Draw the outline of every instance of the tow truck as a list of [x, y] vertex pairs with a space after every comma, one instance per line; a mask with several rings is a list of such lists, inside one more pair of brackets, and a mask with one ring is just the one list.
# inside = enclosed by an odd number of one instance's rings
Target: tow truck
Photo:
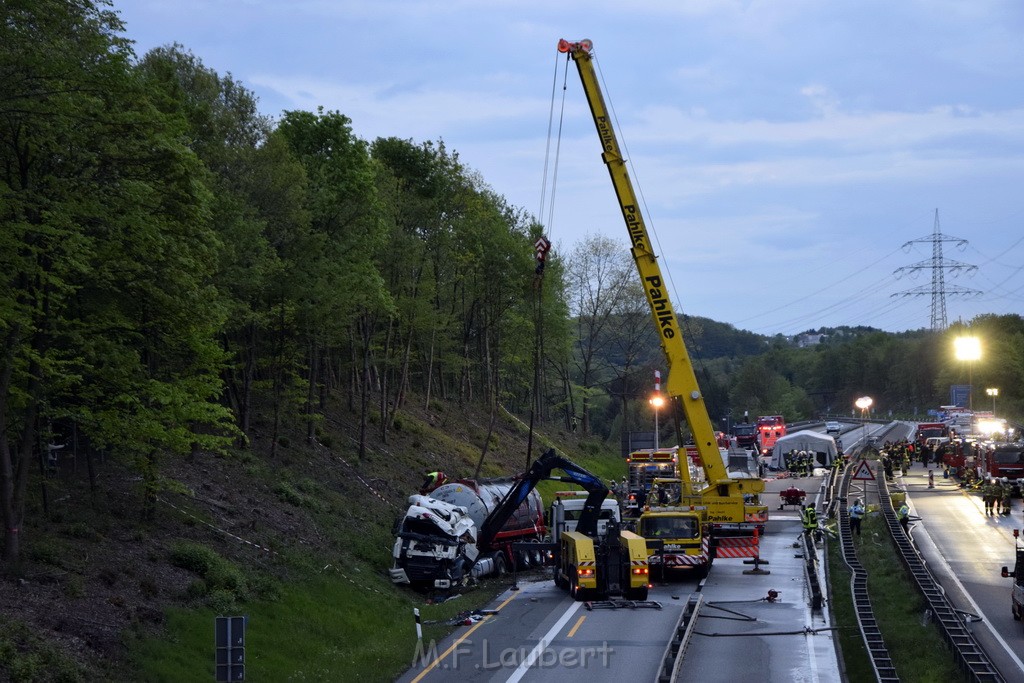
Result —
[[681, 434], [680, 413], [689, 426], [706, 481], [694, 482], [687, 467], [679, 467], [682, 493], [676, 506], [680, 515], [700, 509], [703, 522], [702, 534], [709, 536], [713, 560], [715, 541], [724, 536], [749, 536], [757, 539], [756, 528], [767, 519], [767, 506], [760, 503], [759, 495], [764, 489], [763, 479], [734, 479], [730, 477], [719, 451], [714, 428], [685, 345], [681, 328], [669, 297], [668, 284], [663, 277], [626, 166], [599, 83], [592, 60], [593, 43], [589, 40], [569, 41], [562, 39], [557, 48], [576, 64], [602, 147], [602, 158], [609, 172], [631, 243], [631, 252], [646, 294], [652, 316], [669, 369], [665, 390], [676, 422], [676, 433]]
[[1011, 592], [1011, 609], [1014, 620], [1020, 621], [1024, 616], [1024, 547], [1021, 542], [1019, 530], [1014, 528], [1013, 533], [1015, 544], [1015, 568], [1011, 572], [1007, 566], [1002, 566], [1001, 573], [1002, 578], [1015, 578]]
[[[477, 546], [487, 547], [510, 517], [540, 481], [550, 480], [574, 483], [582, 487], [588, 494], [576, 522], [576, 530], [560, 532], [547, 549], [554, 552], [553, 580], [557, 586], [568, 589], [574, 599], [580, 601], [613, 597], [640, 602], [647, 601], [649, 582], [648, 555], [645, 539], [635, 533], [622, 529], [612, 520], [606, 520], [603, 537], [598, 532], [602, 503], [610, 492], [600, 478], [550, 449], [534, 462], [530, 469], [519, 477], [515, 484], [482, 523], [477, 540]], [[465, 573], [470, 574], [475, 560], [470, 560]], [[553, 470], [561, 470], [565, 476], [553, 476]]]

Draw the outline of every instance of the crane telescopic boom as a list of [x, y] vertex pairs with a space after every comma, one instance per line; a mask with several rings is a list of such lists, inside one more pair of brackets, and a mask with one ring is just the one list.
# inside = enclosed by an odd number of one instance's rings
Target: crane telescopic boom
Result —
[[[711, 493], [711, 498], [742, 498], [742, 494], [756, 494], [763, 490], [763, 480], [737, 480], [730, 478], [719, 449], [714, 429], [687, 350], [677, 316], [670, 301], [668, 288], [652, 247], [649, 234], [600, 87], [592, 60], [592, 42], [588, 40], [572, 41], [560, 40], [557, 48], [575, 62], [602, 146], [602, 158], [609, 172], [631, 242], [631, 252], [641, 280], [668, 367], [668, 377], [665, 388], [671, 404], [679, 407], [690, 428], [709, 485], [703, 493]], [[733, 512], [728, 515], [734, 518], [743, 521], [742, 513]], [[672, 410], [678, 421], [678, 411]]]

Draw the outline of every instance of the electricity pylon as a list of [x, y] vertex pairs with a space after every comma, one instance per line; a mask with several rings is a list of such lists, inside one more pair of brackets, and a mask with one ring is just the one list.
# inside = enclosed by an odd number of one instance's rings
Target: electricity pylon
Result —
[[905, 274], [915, 275], [926, 269], [931, 269], [931, 286], [924, 285], [892, 294], [891, 296], [918, 296], [931, 295], [931, 331], [941, 331], [947, 328], [946, 303], [946, 296], [978, 296], [984, 292], [958, 285], [945, 285], [945, 274], [947, 270], [955, 277], [961, 274], [971, 275], [977, 270], [977, 266], [943, 258], [942, 242], [954, 242], [961, 251], [967, 246], [968, 240], [943, 234], [940, 230], [938, 210], [936, 208], [933, 233], [929, 236], [908, 241], [902, 246], [906, 251], [915, 243], [932, 243], [932, 259], [899, 268], [892, 273], [899, 279]]

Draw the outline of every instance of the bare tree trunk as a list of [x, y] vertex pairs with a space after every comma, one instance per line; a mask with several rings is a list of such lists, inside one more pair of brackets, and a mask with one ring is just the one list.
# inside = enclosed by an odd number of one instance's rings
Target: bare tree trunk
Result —
[[430, 405], [431, 393], [433, 378], [433, 369], [436, 329], [432, 328], [429, 342], [427, 363], [425, 385], [425, 392], [424, 409], [429, 410]]
[[490, 438], [491, 438], [496, 421], [496, 403], [492, 401], [490, 409], [489, 425], [488, 432], [481, 450], [481, 454], [475, 469], [473, 477], [474, 479], [478, 478], [486, 455], [489, 449]]
[[[245, 348], [241, 394], [240, 399], [241, 411], [239, 417], [240, 428], [245, 436], [250, 435], [252, 414], [252, 389], [255, 373], [256, 353], [256, 327], [254, 323], [250, 323], [247, 327], [245, 342]], [[239, 439], [240, 445], [245, 446], [246, 439]]]
[[307, 388], [307, 397], [305, 406], [307, 427], [306, 439], [307, 443], [313, 443], [315, 438], [315, 422], [314, 418], [315, 412], [314, 404], [316, 397], [316, 388], [319, 371], [320, 355], [315, 341], [311, 340], [309, 346], [309, 376]]
[[370, 336], [369, 329], [369, 323], [364, 314], [362, 318], [362, 374], [358, 447], [358, 460], [364, 461], [366, 453], [366, 436], [368, 417], [370, 374], [369, 351]]
[[[22, 432], [14, 444], [8, 438], [10, 426], [7, 422], [8, 412], [8, 400], [11, 395], [14, 359], [14, 350], [20, 342], [20, 328], [13, 327], [6, 338], [7, 352], [0, 381], [0, 514], [3, 518], [4, 532], [3, 562], [6, 568], [14, 572], [19, 571], [21, 555], [21, 533], [23, 525], [29, 466], [32, 448], [36, 440], [35, 427], [41, 389], [39, 364], [34, 360], [29, 362], [27, 395]], [[41, 341], [36, 334], [32, 346], [36, 353], [42, 353]]]

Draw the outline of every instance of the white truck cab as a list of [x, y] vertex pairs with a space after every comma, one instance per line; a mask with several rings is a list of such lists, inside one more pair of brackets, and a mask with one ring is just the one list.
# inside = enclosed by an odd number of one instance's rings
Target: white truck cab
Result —
[[[586, 494], [585, 492], [557, 492], [555, 501], [551, 507], [550, 525], [553, 529], [560, 524], [559, 533], [576, 530], [578, 519], [582, 513]], [[598, 537], [606, 536], [608, 523], [621, 524], [621, 515], [618, 501], [612, 497], [603, 500], [598, 520]]]

